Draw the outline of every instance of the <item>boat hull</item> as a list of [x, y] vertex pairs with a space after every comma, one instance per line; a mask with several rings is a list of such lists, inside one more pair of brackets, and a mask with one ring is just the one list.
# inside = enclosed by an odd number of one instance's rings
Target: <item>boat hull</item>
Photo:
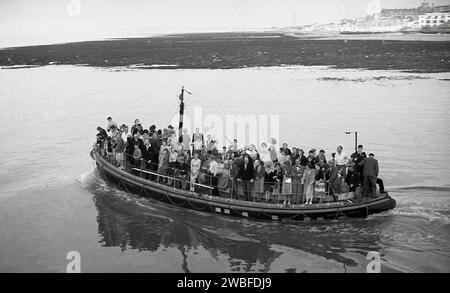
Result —
[[152, 198], [182, 208], [187, 208], [200, 211], [216, 213], [231, 216], [235, 216], [247, 218], [267, 220], [290, 220], [299, 221], [311, 219], [336, 219], [346, 217], [366, 217], [371, 214], [383, 212], [395, 208], [396, 202], [388, 194], [384, 194], [379, 197], [360, 202], [350, 202], [346, 201], [307, 205], [295, 205], [286, 206], [279, 204], [271, 203], [251, 202], [240, 200], [221, 197], [215, 197], [203, 194], [193, 193], [170, 186], [145, 179], [118, 168], [111, 164], [96, 152], [92, 152], [91, 155], [96, 162], [97, 168], [101, 177], [106, 181], [128, 192], [142, 196]]

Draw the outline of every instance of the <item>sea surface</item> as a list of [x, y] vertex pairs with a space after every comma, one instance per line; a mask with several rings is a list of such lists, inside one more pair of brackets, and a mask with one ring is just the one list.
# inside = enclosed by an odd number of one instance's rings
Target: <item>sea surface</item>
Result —
[[[450, 272], [450, 166], [448, 158], [450, 139], [450, 73], [413, 73], [388, 70], [336, 69], [328, 67], [285, 66], [232, 69], [138, 69], [131, 67], [102, 68], [64, 65], [33, 67], [5, 67], [0, 70], [0, 149], [2, 156], [0, 163], [0, 272], [65, 272], [68, 261], [65, 257], [70, 250], [81, 253], [81, 272], [366, 272], [367, 254], [372, 251], [381, 253], [381, 272]], [[186, 97], [187, 115], [192, 115], [193, 108], [202, 106], [203, 115], [277, 115], [279, 119], [279, 136], [281, 141], [307, 149], [313, 147], [326, 149], [328, 157], [338, 144], [343, 144], [345, 152], [352, 153], [353, 137], [344, 133], [348, 130], [358, 130], [360, 143], [377, 156], [386, 188], [398, 203], [395, 210], [363, 219], [345, 219], [337, 221], [291, 222], [270, 222], [233, 218], [182, 209], [133, 195], [117, 189], [100, 179], [89, 153], [94, 142], [97, 126], [106, 127], [106, 116], [112, 116], [116, 122], [130, 124], [138, 117], [146, 128], [153, 123], [165, 128], [177, 111], [177, 95], [182, 84], [193, 94]]]

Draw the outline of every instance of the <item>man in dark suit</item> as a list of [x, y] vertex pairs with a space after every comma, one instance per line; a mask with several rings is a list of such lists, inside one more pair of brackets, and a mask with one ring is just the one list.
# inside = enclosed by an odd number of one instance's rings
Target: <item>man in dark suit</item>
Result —
[[241, 169], [241, 177], [243, 181], [244, 195], [246, 200], [248, 201], [251, 197], [253, 191], [254, 171], [253, 161], [249, 155], [248, 154], [244, 156], [244, 163]]
[[242, 190], [242, 184], [241, 180], [242, 172], [241, 170], [244, 163], [243, 159], [244, 158], [236, 153], [234, 156], [235, 157], [231, 165], [230, 170], [231, 192], [231, 197], [234, 199], [238, 199], [240, 194]]
[[362, 184], [363, 180], [363, 167], [358, 164], [364, 159], [363, 152], [363, 145], [358, 145], [357, 149], [358, 150], [351, 155], [351, 159], [353, 162], [355, 166], [354, 167], [354, 172], [356, 172], [357, 173], [359, 177], [359, 180]]
[[153, 157], [153, 150], [149, 140], [148, 140], [144, 142], [144, 150], [142, 154], [145, 164], [144, 163], [144, 168], [149, 169], [151, 161], [152, 161]]
[[150, 170], [155, 171], [157, 171], [159, 160], [160, 143], [158, 137], [159, 136], [155, 133], [154, 133], [150, 136], [149, 140], [151, 147], [151, 155], [152, 153], [151, 159]]
[[363, 166], [363, 189], [362, 193], [363, 197], [368, 197], [370, 196], [375, 197], [376, 195], [376, 183], [379, 172], [379, 168], [378, 161], [374, 158], [374, 154], [370, 153], [368, 157], [363, 160], [359, 163], [359, 166]]

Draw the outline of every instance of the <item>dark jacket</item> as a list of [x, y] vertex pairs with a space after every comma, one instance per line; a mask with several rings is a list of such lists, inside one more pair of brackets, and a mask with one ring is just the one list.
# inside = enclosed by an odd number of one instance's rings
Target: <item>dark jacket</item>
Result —
[[230, 172], [230, 176], [232, 179], [236, 179], [241, 178], [242, 173], [241, 170], [243, 167], [243, 165], [244, 163], [242, 158], [238, 158], [233, 161]]
[[355, 163], [355, 167], [354, 167], [356, 172], [361, 173], [364, 167], [358, 164], [364, 159], [362, 155], [357, 152], [354, 152], [351, 156], [352, 161]]
[[282, 181], [283, 179], [283, 172], [280, 170], [279, 172], [275, 170], [272, 171], [266, 174], [265, 181], [266, 183], [271, 184], [275, 184], [277, 180]]
[[150, 138], [149, 140], [152, 148], [152, 162], [157, 163], [159, 162], [159, 154], [160, 146], [159, 139]]
[[143, 134], [143, 128], [141, 124], [136, 124], [132, 126], [131, 128], [131, 132], [133, 135], [135, 130], [136, 130], [141, 134]]
[[242, 166], [240, 169], [241, 173], [239, 177], [243, 180], [249, 181], [254, 179], [254, 173], [255, 173], [253, 164], [253, 160], [250, 159], [246, 167], [244, 162], [243, 161]]
[[147, 146], [148, 145], [144, 145], [144, 150], [142, 154], [142, 157], [147, 161], [152, 160], [154, 158], [153, 153], [153, 149], [151, 145]]
[[102, 140], [106, 139], [107, 135], [108, 137], [106, 130], [102, 128], [99, 128], [97, 136], [98, 139]]
[[308, 161], [306, 157], [307, 156], [301, 155], [300, 160], [300, 165], [305, 166], [308, 164]]
[[368, 176], [377, 178], [379, 173], [379, 168], [378, 161], [374, 158], [369, 156], [359, 163], [359, 166], [363, 166], [363, 176]]

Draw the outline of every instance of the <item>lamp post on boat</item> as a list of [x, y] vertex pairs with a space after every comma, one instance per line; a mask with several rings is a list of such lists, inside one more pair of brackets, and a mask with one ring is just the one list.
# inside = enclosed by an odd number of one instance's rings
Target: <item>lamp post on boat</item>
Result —
[[191, 94], [190, 92], [184, 89], [184, 87], [183, 85], [181, 89], [181, 93], [179, 96], [180, 103], [179, 110], [179, 139], [182, 140], [183, 121], [184, 111], [184, 92], [188, 92], [186, 93]]
[[356, 131], [350, 132], [352, 131], [346, 131], [345, 134], [350, 135], [350, 134], [354, 134], [355, 140], [355, 152], [357, 151], [358, 141], [357, 143], [358, 132]]

